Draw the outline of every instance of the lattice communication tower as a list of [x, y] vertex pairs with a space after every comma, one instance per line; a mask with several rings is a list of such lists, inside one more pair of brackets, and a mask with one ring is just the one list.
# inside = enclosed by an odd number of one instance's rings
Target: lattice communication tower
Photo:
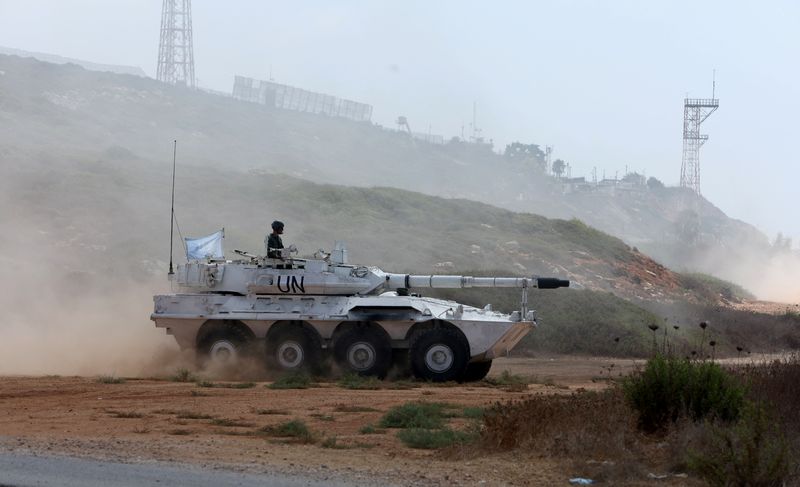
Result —
[[191, 11], [191, 0], [163, 0], [160, 40], [157, 73], [157, 79], [165, 83], [186, 85], [194, 89], [195, 81]]
[[696, 99], [684, 98], [683, 144], [683, 151], [680, 186], [691, 188], [695, 193], [700, 194], [699, 177], [699, 153], [702, 146], [708, 139], [708, 135], [700, 134], [700, 125], [719, 107], [719, 100], [715, 98], [712, 91], [712, 99]]

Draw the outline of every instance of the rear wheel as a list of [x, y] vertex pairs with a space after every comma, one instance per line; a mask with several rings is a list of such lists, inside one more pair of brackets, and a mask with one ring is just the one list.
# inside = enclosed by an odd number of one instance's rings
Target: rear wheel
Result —
[[391, 365], [392, 355], [391, 343], [387, 335], [372, 327], [359, 326], [349, 329], [336, 339], [334, 346], [334, 356], [338, 366], [345, 372], [354, 373], [364, 376], [375, 376], [381, 378], [385, 377]]
[[468, 346], [465, 338], [457, 330], [446, 328], [433, 328], [415, 334], [410, 343], [410, 356], [412, 372], [418, 379], [440, 382], [458, 380], [465, 371], [469, 357]]
[[284, 371], [318, 371], [321, 365], [321, 346], [318, 338], [315, 334], [299, 325], [289, 325], [270, 333], [266, 340], [267, 364], [272, 368]]
[[460, 380], [462, 382], [476, 382], [485, 378], [490, 370], [493, 362], [490, 359], [489, 361], [469, 363], [466, 368]]

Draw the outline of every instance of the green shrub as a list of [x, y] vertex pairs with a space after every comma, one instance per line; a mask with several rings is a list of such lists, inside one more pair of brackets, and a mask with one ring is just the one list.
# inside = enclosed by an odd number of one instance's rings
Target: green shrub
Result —
[[196, 378], [188, 369], [184, 368], [178, 368], [174, 374], [169, 377], [170, 380], [174, 382], [195, 382]]
[[367, 412], [377, 412], [378, 410], [374, 408], [364, 406], [346, 405], [342, 404], [335, 407], [333, 411], [340, 412], [348, 413]]
[[445, 405], [440, 403], [412, 402], [391, 408], [380, 421], [380, 427], [397, 428], [407, 428], [438, 429], [443, 427], [445, 415]]
[[215, 418], [210, 421], [211, 424], [216, 426], [231, 427], [247, 427], [254, 426], [250, 423], [239, 420], [223, 418]]
[[215, 416], [202, 413], [199, 413], [191, 411], [181, 411], [176, 413], [176, 418], [181, 419], [205, 419], [209, 420], [214, 419]]
[[138, 418], [144, 418], [145, 416], [144, 414], [134, 411], [114, 411], [110, 410], [106, 412], [116, 418], [123, 418], [127, 419]]
[[100, 376], [96, 379], [98, 383], [107, 384], [119, 384], [124, 383], [126, 382], [124, 378], [119, 377], [115, 376]]
[[297, 420], [293, 420], [276, 425], [268, 425], [258, 430], [259, 433], [275, 437], [291, 438], [303, 443], [308, 443], [313, 442], [313, 435], [303, 421]]
[[381, 381], [374, 377], [370, 376], [362, 376], [352, 373], [344, 375], [339, 381], [338, 384], [342, 388], [358, 390], [375, 390], [380, 389], [382, 385]]
[[457, 444], [464, 444], [472, 441], [476, 439], [477, 435], [459, 431], [452, 430], [448, 428], [438, 429], [430, 429], [412, 428], [402, 430], [397, 433], [397, 437], [407, 446], [411, 448], [424, 449], [435, 449], [447, 447]]
[[338, 439], [335, 435], [331, 437], [326, 437], [320, 444], [321, 448], [338, 449], [346, 449], [347, 446], [338, 443]]
[[228, 388], [235, 389], [246, 389], [255, 387], [256, 384], [253, 382], [239, 382], [235, 383], [231, 383], [219, 385], [218, 387]]
[[359, 433], [364, 434], [380, 434], [384, 432], [385, 430], [378, 428], [371, 424], [370, 424], [363, 426], [359, 431]]
[[464, 407], [463, 410], [463, 417], [470, 419], [482, 419], [484, 415], [485, 410], [481, 407]]
[[280, 377], [275, 381], [267, 386], [269, 389], [305, 389], [312, 386], [312, 382], [311, 378], [308, 374], [300, 372], [301, 373], [289, 373]]
[[745, 387], [717, 364], [713, 362], [699, 362], [657, 355], [648, 361], [643, 371], [634, 374], [625, 379], [622, 384], [626, 399], [638, 414], [639, 427], [647, 431], [656, 431], [664, 428], [682, 416], [687, 416], [694, 420], [701, 420], [708, 417], [729, 421], [736, 419], [744, 401]]
[[690, 451], [688, 465], [695, 472], [712, 486], [744, 485], [749, 486], [785, 486], [792, 467], [792, 459], [787, 441], [782, 432], [779, 425], [770, 418], [763, 406], [749, 403], [743, 409], [738, 423], [724, 425], [710, 424], [704, 443], [700, 451]]

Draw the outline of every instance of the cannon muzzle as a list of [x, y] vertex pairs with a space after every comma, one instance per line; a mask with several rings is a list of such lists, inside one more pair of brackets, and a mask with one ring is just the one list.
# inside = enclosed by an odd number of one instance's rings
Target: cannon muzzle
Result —
[[536, 278], [538, 289], [554, 289], [562, 287], [569, 287], [571, 281], [555, 278]]

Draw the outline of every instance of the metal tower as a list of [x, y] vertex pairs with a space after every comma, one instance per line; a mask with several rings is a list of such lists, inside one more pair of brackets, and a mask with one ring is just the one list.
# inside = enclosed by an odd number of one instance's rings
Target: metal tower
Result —
[[683, 151], [680, 186], [692, 189], [695, 193], [700, 194], [699, 177], [699, 153], [702, 146], [708, 139], [708, 135], [700, 135], [700, 125], [719, 107], [719, 100], [714, 97], [713, 90], [711, 99], [696, 99], [684, 98], [683, 144]]
[[157, 80], [172, 84], [180, 84], [194, 88], [195, 82], [191, 12], [191, 0], [163, 0], [161, 28], [157, 72]]

